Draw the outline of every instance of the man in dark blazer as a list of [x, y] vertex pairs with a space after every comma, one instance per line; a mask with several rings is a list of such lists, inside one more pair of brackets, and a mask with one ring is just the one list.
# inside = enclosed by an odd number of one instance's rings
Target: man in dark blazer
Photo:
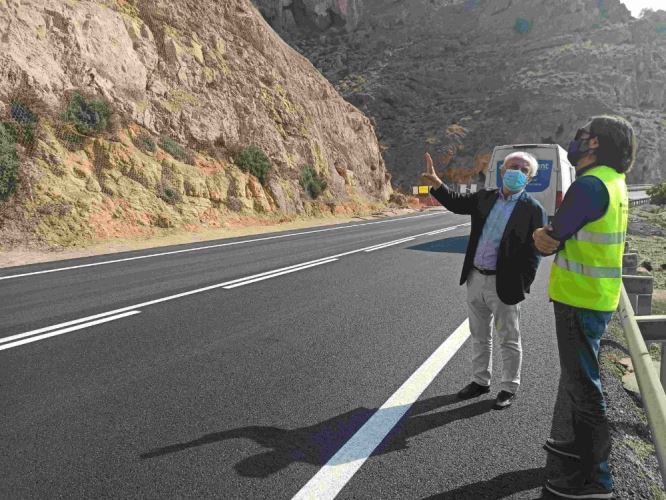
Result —
[[489, 392], [492, 369], [492, 322], [499, 338], [502, 358], [502, 380], [495, 404], [495, 409], [504, 409], [512, 404], [519, 386], [522, 360], [522, 350], [519, 325], [520, 303], [529, 291], [541, 257], [533, 245], [532, 232], [547, 224], [547, 215], [542, 205], [525, 192], [525, 186], [538, 172], [538, 162], [531, 154], [515, 151], [506, 157], [501, 168], [503, 189], [484, 189], [472, 194], [458, 194], [446, 187], [435, 172], [430, 154], [426, 154], [426, 172], [422, 174], [422, 180], [432, 186], [430, 192], [441, 204], [454, 213], [471, 215], [471, 231], [463, 267], [460, 284], [467, 284], [467, 297], [470, 330], [473, 344], [472, 364], [474, 380], [457, 394], [462, 399], [468, 399]]

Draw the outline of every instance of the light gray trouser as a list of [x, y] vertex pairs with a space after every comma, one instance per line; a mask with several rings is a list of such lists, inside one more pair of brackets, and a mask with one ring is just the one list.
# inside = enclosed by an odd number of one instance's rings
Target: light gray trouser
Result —
[[472, 356], [473, 380], [480, 385], [486, 386], [490, 385], [492, 371], [492, 324], [493, 317], [495, 330], [499, 338], [502, 360], [502, 380], [500, 389], [515, 393], [519, 387], [522, 358], [522, 350], [519, 326], [520, 314], [520, 304], [512, 305], [507, 305], [500, 300], [496, 291], [496, 276], [490, 276], [484, 275], [472, 268], [467, 278], [467, 299], [469, 314], [469, 321], [472, 340]]

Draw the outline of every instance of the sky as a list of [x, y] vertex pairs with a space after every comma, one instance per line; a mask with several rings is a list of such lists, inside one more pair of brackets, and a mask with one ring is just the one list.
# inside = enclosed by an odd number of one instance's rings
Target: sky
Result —
[[638, 17], [642, 9], [649, 8], [655, 10], [666, 10], [666, 0], [622, 0], [622, 4], [623, 2], [631, 12], [633, 17]]

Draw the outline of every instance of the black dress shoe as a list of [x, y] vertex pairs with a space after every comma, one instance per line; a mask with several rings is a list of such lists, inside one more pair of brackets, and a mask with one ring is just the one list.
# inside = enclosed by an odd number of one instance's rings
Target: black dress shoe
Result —
[[574, 441], [570, 441], [556, 440], [552, 438], [548, 438], [544, 446], [547, 451], [564, 457], [576, 460], [580, 460], [580, 455], [577, 449], [576, 449]]
[[475, 382], [472, 382], [458, 392], [457, 395], [459, 399], [470, 399], [487, 393], [490, 391], [490, 387], [481, 385]]
[[515, 398], [515, 394], [507, 391], [502, 390], [498, 394], [495, 403], [493, 407], [495, 409], [504, 409], [510, 406]]
[[609, 499], [613, 498], [613, 491], [602, 484], [598, 482], [586, 479], [578, 472], [571, 475], [556, 479], [550, 479], [546, 481], [545, 487], [548, 491], [557, 496], [562, 498], [577, 499]]

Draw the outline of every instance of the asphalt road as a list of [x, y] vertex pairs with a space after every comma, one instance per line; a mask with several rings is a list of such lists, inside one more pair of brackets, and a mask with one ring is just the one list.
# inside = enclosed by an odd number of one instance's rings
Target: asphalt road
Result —
[[[413, 404], [399, 407], [406, 411], [371, 456], [352, 455], [340, 460], [339, 451], [368, 423], [396, 409], [382, 407], [401, 387], [414, 373], [466, 320], [465, 289], [458, 285], [470, 219], [439, 210], [413, 216], [82, 259], [0, 269], [0, 443], [0, 498], [291, 498], [327, 467], [361, 464], [349, 478], [325, 491], [338, 498], [541, 498], [541, 486], [546, 477], [546, 456], [540, 445], [550, 435], [559, 375], [552, 311], [545, 292], [551, 259], [545, 259], [522, 310], [523, 382], [517, 401], [506, 411], [491, 410], [498, 384], [482, 399], [458, 403], [453, 395], [470, 380], [470, 342], [464, 342]], [[372, 251], [361, 250], [416, 235], [422, 236]], [[313, 267], [284, 269], [311, 261]], [[265, 273], [279, 269], [281, 273], [267, 279]], [[451, 227], [438, 235], [424, 233]], [[502, 366], [496, 351], [495, 367]]]

